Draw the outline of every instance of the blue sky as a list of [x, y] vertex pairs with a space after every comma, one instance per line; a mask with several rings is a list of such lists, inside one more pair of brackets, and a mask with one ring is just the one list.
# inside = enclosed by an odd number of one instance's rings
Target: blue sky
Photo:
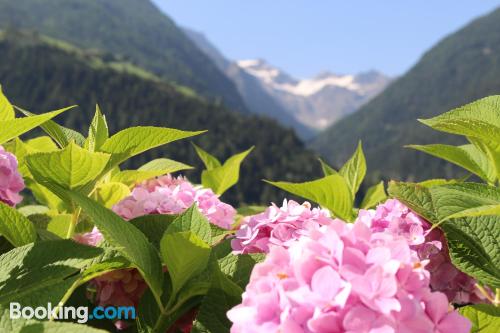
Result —
[[230, 59], [262, 58], [298, 77], [308, 77], [324, 70], [340, 73], [354, 73], [370, 69], [377, 69], [392, 76], [402, 74], [414, 64], [424, 52], [442, 38], [461, 27], [476, 17], [487, 13], [500, 5], [500, 0], [308, 0], [152, 0], [179, 24], [202, 32]]

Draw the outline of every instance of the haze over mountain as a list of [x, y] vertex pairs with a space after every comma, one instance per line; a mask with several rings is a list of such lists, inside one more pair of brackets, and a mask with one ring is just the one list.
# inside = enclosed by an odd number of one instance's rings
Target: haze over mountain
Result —
[[424, 154], [403, 148], [405, 144], [456, 143], [462, 142], [460, 138], [431, 130], [418, 122], [416, 118], [429, 118], [483, 97], [500, 93], [500, 9], [477, 19], [455, 33], [445, 38], [434, 47], [424, 54], [420, 61], [403, 76], [396, 80], [382, 93], [355, 113], [341, 120], [323, 132], [311, 145], [338, 166], [353, 150], [358, 140], [362, 140], [367, 157], [368, 167], [374, 179], [380, 177], [414, 179], [418, 173], [418, 179], [438, 177], [450, 177], [461, 175], [449, 164]]
[[295, 79], [285, 72], [269, 64], [260, 58], [255, 60], [245, 60], [237, 61], [238, 66], [259, 80], [268, 93], [274, 97], [300, 122], [314, 129], [323, 129], [334, 122], [355, 111], [362, 105], [382, 91], [390, 81], [388, 77], [376, 71], [372, 71], [355, 75], [341, 75], [328, 72], [321, 73], [315, 77], [307, 79]]
[[183, 28], [186, 35], [193, 40], [198, 47], [207, 55], [211, 58], [214, 63], [219, 67], [236, 86], [246, 105], [251, 112], [275, 119], [284, 125], [295, 129], [302, 138], [308, 139], [315, 135], [315, 131], [301, 123], [282, 106], [279, 101], [269, 94], [258, 79], [247, 72], [235, 63], [225, 58], [215, 46], [202, 34], [188, 28]]
[[194, 45], [177, 26], [173, 21], [148, 0], [15, 0], [0, 0], [0, 29], [12, 27], [20, 29], [30, 29], [71, 43], [79, 47], [100, 49], [122, 57], [128, 61], [146, 69], [164, 80], [189, 87], [201, 95], [214, 100], [221, 100], [230, 107], [242, 111], [246, 111], [246, 107], [235, 86], [207, 56]]
[[312, 133], [322, 129], [345, 116], [353, 112], [384, 89], [390, 80], [387, 76], [375, 71], [368, 72], [355, 75], [339, 75], [327, 72], [322, 73], [313, 78], [300, 80], [292, 77], [285, 72], [269, 64], [265, 60], [259, 59], [232, 61], [224, 57], [212, 43], [202, 34], [184, 27], [185, 32], [196, 44], [203, 51], [217, 64], [236, 85], [251, 112], [268, 115], [287, 125], [294, 127], [303, 138], [311, 137]]
[[[30, 32], [9, 31], [6, 35], [0, 32], [0, 83], [4, 92], [14, 104], [36, 113], [45, 112], [78, 103], [79, 108], [69, 111], [57, 118], [58, 122], [86, 134], [97, 103], [106, 115], [111, 133], [130, 126], [145, 125], [165, 126], [187, 130], [209, 129], [207, 133], [193, 139], [197, 144], [223, 160], [254, 145], [255, 148], [243, 164], [239, 184], [224, 194], [224, 200], [234, 203], [252, 203], [267, 204], [271, 201], [279, 202], [285, 195], [274, 187], [264, 184], [261, 179], [285, 179], [301, 181], [318, 177], [320, 172], [315, 154], [307, 150], [292, 130], [283, 128], [273, 120], [231, 111], [217, 103], [207, 101], [190, 92], [167, 83], [145, 70], [119, 60], [112, 54], [77, 48], [67, 43]], [[130, 166], [138, 166], [153, 158], [164, 157], [172, 158], [197, 167], [196, 171], [189, 174], [191, 180], [199, 182], [199, 173], [203, 168], [189, 141], [185, 140], [141, 154]]]

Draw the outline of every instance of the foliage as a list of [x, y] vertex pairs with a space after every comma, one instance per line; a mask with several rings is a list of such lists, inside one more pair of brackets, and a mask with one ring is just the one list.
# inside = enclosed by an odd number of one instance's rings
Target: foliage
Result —
[[[15, 322], [9, 319], [9, 302], [18, 301], [24, 306], [40, 306], [46, 303], [61, 304], [68, 302], [74, 292], [86, 282], [116, 269], [132, 267], [138, 270], [148, 285], [151, 303], [146, 306], [154, 309], [156, 316], [151, 322], [141, 319], [141, 325], [156, 332], [164, 332], [186, 311], [197, 305], [202, 309], [213, 301], [209, 295], [220, 296], [219, 288], [232, 299], [230, 305], [237, 304], [242, 291], [237, 284], [247, 278], [236, 272], [240, 265], [219, 265], [218, 261], [231, 254], [215, 252], [214, 248], [228, 232], [210, 224], [197, 208], [189, 209], [175, 219], [139, 218], [128, 223], [108, 208], [128, 194], [130, 187], [138, 181], [190, 167], [182, 163], [167, 159], [156, 159], [135, 170], [121, 170], [121, 165], [132, 157], [155, 147], [204, 133], [156, 127], [130, 127], [110, 136], [105, 118], [98, 107], [88, 130], [88, 136], [82, 140], [75, 141], [75, 132], [62, 127], [49, 119], [63, 111], [37, 115], [23, 111], [24, 117], [14, 118], [13, 107], [4, 95], [0, 94], [0, 116], [10, 123], [9, 132], [16, 136], [37, 124], [49, 135], [26, 141], [14, 137], [6, 146], [18, 156], [19, 169], [23, 174], [26, 183], [43, 206], [26, 206], [19, 210], [0, 202], [0, 232], [13, 249], [0, 256], [0, 320], [2, 330], [14, 330], [53, 331], [65, 329], [78, 330], [80, 326], [62, 326], [33, 322]], [[217, 166], [223, 170], [215, 177], [208, 175], [211, 186], [222, 192], [237, 182], [241, 162], [250, 150], [229, 159], [225, 164]], [[97, 226], [106, 241], [99, 246], [93, 247], [77, 244], [70, 240], [78, 232], [90, 229]], [[197, 327], [213, 327], [202, 311]], [[221, 308], [220, 316], [225, 317], [225, 308]], [[247, 270], [252, 268], [251, 261], [246, 263]], [[168, 268], [168, 274], [161, 269], [165, 264]], [[233, 287], [227, 287], [228, 280]]]
[[[293, 194], [307, 199], [320, 204], [323, 208], [327, 208], [335, 216], [347, 221], [354, 221], [357, 210], [355, 207], [356, 196], [365, 176], [367, 167], [361, 143], [360, 141], [356, 150], [352, 156], [338, 171], [331, 167], [321, 160], [320, 163], [324, 173], [324, 177], [313, 181], [302, 183], [276, 182], [267, 181], [271, 184]], [[387, 198], [383, 184], [383, 182], [369, 188], [362, 200], [361, 208], [367, 209], [373, 207]]]
[[[349, 295], [352, 289], [358, 301], [389, 317], [386, 305], [396, 310], [399, 304], [386, 279], [399, 281], [394, 288], [409, 288], [421, 300], [419, 312], [428, 327], [446, 327], [443, 317], [464, 328], [472, 324], [477, 332], [494, 332], [499, 324], [498, 310], [500, 293], [500, 204], [499, 171], [500, 149], [500, 96], [491, 96], [422, 122], [434, 129], [464, 136], [470, 143], [465, 146], [411, 146], [452, 162], [483, 179], [482, 184], [461, 179], [432, 179], [421, 183], [389, 182], [388, 195], [399, 200], [390, 200], [373, 211], [366, 211], [387, 199], [384, 182], [373, 186], [363, 195], [359, 192], [367, 173], [367, 164], [361, 143], [339, 170], [319, 161], [325, 177], [307, 182], [266, 181], [270, 184], [319, 204], [323, 211], [289, 201], [285, 208], [271, 207], [260, 214], [262, 207], [249, 206], [237, 210], [219, 201], [218, 196], [237, 183], [253, 148], [237, 153], [222, 163], [213, 155], [194, 144], [195, 150], [205, 166], [200, 187], [195, 187], [182, 178], [167, 177], [137, 184], [152, 177], [190, 168], [187, 164], [164, 158], [155, 159], [136, 169], [124, 169], [130, 159], [155, 148], [202, 135], [205, 131], [191, 131], [152, 126], [133, 126], [114, 133], [101, 109], [97, 108], [84, 134], [59, 125], [51, 119], [63, 111], [57, 111], [37, 115], [21, 110], [17, 113], [5, 96], [0, 92], [0, 122], [10, 122], [3, 146], [17, 157], [17, 170], [7, 170], [21, 173], [28, 188], [33, 194], [37, 204], [16, 208], [13, 202], [0, 203], [0, 330], [12, 331], [55, 332], [59, 330], [100, 332], [88, 326], [79, 326], [75, 323], [19, 321], [9, 318], [9, 303], [15, 301], [34, 307], [47, 304], [83, 304], [79, 297], [87, 286], [120, 273], [134, 271], [146, 287], [137, 305], [138, 317], [135, 322], [129, 322], [131, 332], [157, 333], [177, 329], [185, 319], [191, 332], [222, 333], [243, 324], [238, 321], [238, 310], [251, 298], [263, 300], [257, 276], [287, 285], [288, 254], [311, 247], [310, 257], [298, 255], [292, 258], [295, 265], [320, 272], [313, 279], [317, 294], [322, 297], [331, 292], [327, 283], [338, 280], [338, 289]], [[397, 232], [385, 235], [383, 248], [370, 237], [383, 242], [377, 226], [364, 224], [383, 220], [378, 214], [385, 206], [395, 208], [386, 214], [396, 220], [419, 220], [422, 224], [417, 231], [410, 228], [411, 240], [424, 238], [423, 223], [430, 229], [440, 228], [446, 237], [446, 250], [455, 270], [473, 281], [488, 303], [481, 305], [468, 305], [460, 310], [470, 323], [455, 311], [448, 311], [448, 299], [442, 292], [421, 292], [432, 287], [425, 269], [411, 244]], [[260, 240], [256, 232], [246, 232], [245, 224], [256, 222], [258, 228], [279, 220], [286, 226], [301, 219], [319, 227], [306, 238], [300, 238], [306, 230], [299, 229], [297, 234], [275, 225], [273, 240], [290, 236], [288, 247], [269, 246], [269, 255], [236, 250], [233, 240]], [[126, 202], [131, 192], [149, 199], [136, 205], [161, 205], [155, 198], [168, 188], [160, 186], [166, 179], [174, 183], [176, 194], [189, 196], [190, 203], [180, 210], [161, 215], [161, 211], [127, 220], [115, 208], [135, 210]], [[344, 284], [336, 270], [338, 257], [356, 277], [357, 265], [373, 266], [349, 284]], [[194, 198], [201, 193], [209, 193], [208, 200], [228, 209], [206, 213], [202, 204]], [[18, 136], [38, 125], [44, 132], [32, 139], [24, 140]], [[230, 220], [225, 230], [213, 222], [211, 213]], [[309, 288], [301, 288], [305, 292], [299, 304], [309, 307]], [[346, 298], [336, 295], [336, 306], [345, 307]], [[393, 253], [412, 253], [397, 260], [390, 260]], [[77, 243], [84, 237], [93, 237], [90, 246]], [[297, 267], [293, 274], [297, 281], [305, 281]], [[356, 254], [371, 246], [374, 250], [360, 256]], [[316, 263], [321, 256], [330, 266]], [[415, 278], [405, 275], [405, 268], [415, 274]], [[330, 217], [356, 223], [351, 226]], [[154, 186], [155, 192], [146, 193], [148, 186]], [[182, 192], [182, 186], [189, 186], [190, 191]], [[264, 234], [263, 242], [272, 237]]]
[[[95, 59], [102, 59], [98, 55], [68, 50], [46, 42], [42, 37], [27, 33], [20, 33], [0, 40], [0, 50], [3, 60], [0, 64], [0, 75], [5, 92], [16, 105], [35, 113], [74, 104], [81, 106], [58, 116], [58, 122], [85, 135], [89, 132], [88, 123], [92, 122], [96, 103], [106, 113], [108, 131], [113, 133], [128, 126], [165, 126], [182, 129], [208, 130], [210, 134], [196, 137], [196, 144], [223, 160], [254, 145], [255, 148], [242, 165], [240, 181], [223, 195], [224, 200], [231, 203], [259, 204], [278, 200], [284, 193], [262, 183], [261, 179], [283, 177], [290, 181], [302, 181], [320, 174], [320, 167], [311, 162], [316, 158], [296, 136], [292, 130], [285, 129], [272, 120], [249, 116], [230, 111], [215, 103], [209, 103], [198, 98], [183, 95], [172, 85], [141, 77], [128, 72], [120, 72], [105, 64], [97, 68], [92, 65]], [[169, 158], [195, 167], [194, 171], [185, 173], [192, 179], [199, 179], [203, 165], [188, 141], [181, 141], [154, 149], [135, 157], [126, 163], [126, 169], [136, 169], [150, 161], [159, 158]]]
[[[462, 271], [475, 278], [479, 284], [497, 291], [495, 299], [490, 299], [494, 305], [498, 305], [500, 281], [500, 249], [498, 241], [500, 237], [500, 177], [498, 165], [500, 156], [500, 96], [489, 96], [430, 119], [420, 121], [426, 125], [440, 131], [464, 136], [471, 144], [459, 146], [440, 145], [420, 146], [409, 146], [454, 163], [480, 178], [484, 183], [463, 182], [462, 180], [450, 181], [429, 181], [421, 183], [410, 183], [390, 182], [388, 194], [399, 199], [445, 232], [452, 263]], [[492, 332], [497, 330], [500, 324], [498, 307], [484, 305], [466, 306], [460, 311], [473, 322], [473, 332]]]
[[382, 179], [398, 179], [412, 181], [422, 181], [426, 179], [442, 177], [450, 178], [463, 176], [465, 172], [442, 160], [438, 160], [411, 150], [401, 149], [404, 144], [434, 144], [461, 145], [467, 143], [462, 138], [455, 136], [447, 136], [414, 122], [418, 118], [429, 118], [481, 98], [500, 93], [500, 24], [500, 8], [491, 13], [479, 18], [442, 40], [424, 54], [420, 60], [406, 73], [397, 79], [379, 95], [363, 106], [355, 113], [346, 117], [319, 135], [311, 145], [332, 163], [338, 165], [345, 160], [360, 139], [364, 142], [367, 159], [370, 166], [369, 181], [374, 183]]
[[[78, 0], [63, 1], [53, 0], [33, 0], [17, 2], [2, 0], [0, 4], [0, 29], [8, 28], [29, 29], [84, 48], [92, 49], [96, 52], [104, 52], [110, 63], [116, 69], [138, 73], [143, 76], [151, 76], [150, 72], [163, 80], [192, 88], [202, 95], [215, 100], [222, 98], [227, 105], [241, 111], [245, 111], [245, 106], [234, 85], [203, 52], [199, 50], [174, 22], [149, 1], [123, 0], [118, 2], [103, 0], [94, 1]], [[69, 49], [68, 43], [58, 43]], [[130, 63], [143, 67], [147, 72]]]

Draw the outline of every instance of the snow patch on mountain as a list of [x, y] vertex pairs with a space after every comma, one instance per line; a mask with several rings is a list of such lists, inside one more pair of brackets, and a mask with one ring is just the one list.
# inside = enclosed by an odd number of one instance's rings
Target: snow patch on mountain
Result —
[[356, 110], [362, 105], [379, 93], [386, 87], [390, 79], [384, 75], [375, 71], [371, 71], [354, 75], [343, 75], [325, 72], [313, 78], [298, 80], [261, 59], [237, 60], [237, 66], [260, 81], [264, 89], [275, 98], [297, 119], [304, 124], [316, 129], [323, 129], [339, 119]]

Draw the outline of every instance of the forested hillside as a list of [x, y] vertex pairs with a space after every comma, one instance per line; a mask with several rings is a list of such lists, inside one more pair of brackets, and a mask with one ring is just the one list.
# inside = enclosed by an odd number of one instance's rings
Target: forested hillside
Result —
[[[319, 175], [318, 163], [313, 153], [305, 149], [293, 131], [284, 129], [273, 121], [231, 112], [218, 105], [193, 96], [175, 87], [160, 81], [150, 74], [129, 65], [117, 63], [111, 55], [102, 56], [92, 52], [86, 52], [58, 42], [48, 41], [37, 35], [16, 32], [3, 37], [0, 41], [0, 53], [2, 57], [0, 64], [0, 82], [6, 95], [18, 106], [38, 113], [78, 103], [79, 108], [68, 112], [58, 120], [67, 126], [85, 132], [97, 102], [111, 121], [110, 130], [115, 132], [122, 128], [135, 125], [159, 125], [183, 129], [195, 130], [208, 129], [208, 133], [193, 140], [198, 144], [218, 157], [224, 158], [255, 145], [255, 149], [244, 163], [242, 170], [242, 178], [238, 185], [224, 195], [226, 200], [233, 202], [245, 200], [250, 203], [264, 203], [284, 197], [272, 187], [261, 182], [261, 179], [307, 180]], [[140, 156], [135, 161], [136, 165], [159, 156], [165, 156], [201, 167], [189, 142], [172, 144]], [[199, 169], [190, 176], [197, 182]]]
[[336, 164], [340, 164], [353, 149], [359, 139], [363, 141], [369, 168], [375, 178], [381, 176], [396, 178], [423, 179], [445, 175], [449, 177], [457, 175], [456, 170], [446, 163], [422, 153], [402, 148], [406, 144], [422, 144], [443, 142], [462, 143], [460, 138], [441, 134], [428, 128], [417, 122], [417, 118], [428, 118], [483, 97], [500, 93], [500, 9], [474, 21], [454, 34], [446, 38], [425, 54], [419, 62], [406, 74], [396, 81], [381, 94], [354, 114], [342, 120], [324, 132], [311, 145]]
[[234, 85], [217, 67], [176, 25], [170, 18], [165, 15], [149, 0], [91, 0], [0, 0], [0, 28], [30, 29], [38, 31], [49, 36], [64, 40], [83, 48], [95, 48], [118, 55], [154, 73], [163, 79], [191, 87], [202, 95], [219, 101], [221, 97], [227, 106], [242, 111], [246, 108]]

